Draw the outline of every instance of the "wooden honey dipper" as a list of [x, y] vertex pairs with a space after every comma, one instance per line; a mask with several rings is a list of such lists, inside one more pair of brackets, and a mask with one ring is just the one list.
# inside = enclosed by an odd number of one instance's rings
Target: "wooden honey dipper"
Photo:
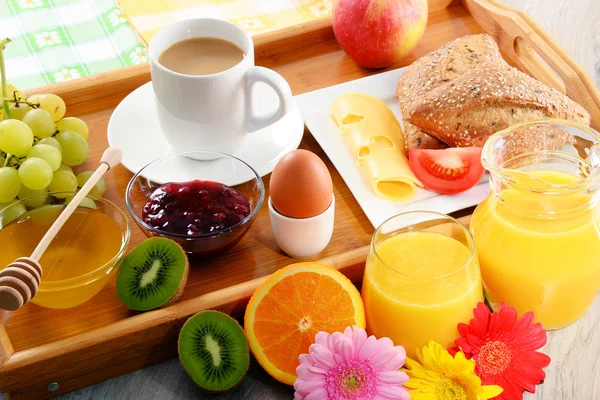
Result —
[[123, 155], [119, 149], [111, 147], [104, 151], [99, 166], [89, 179], [62, 212], [41, 240], [30, 257], [20, 257], [0, 272], [0, 310], [15, 311], [32, 299], [37, 293], [41, 282], [42, 268], [39, 261], [42, 256], [65, 223], [94, 186], [107, 171], [120, 163]]

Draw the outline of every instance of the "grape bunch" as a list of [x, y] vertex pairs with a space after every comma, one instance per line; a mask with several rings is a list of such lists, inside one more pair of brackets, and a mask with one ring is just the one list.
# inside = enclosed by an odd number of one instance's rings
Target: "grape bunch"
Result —
[[[33, 198], [24, 202], [25, 206], [33, 208], [45, 205], [48, 192], [73, 192], [86, 183], [93, 171], [85, 171], [75, 175], [72, 168], [81, 165], [87, 158], [89, 149], [87, 140], [89, 135], [88, 127], [83, 120], [73, 117], [65, 117], [66, 109], [65, 102], [56, 94], [34, 94], [26, 99], [23, 93], [10, 84], [6, 84], [5, 96], [2, 100], [0, 116], [0, 211], [4, 205], [28, 198]], [[92, 190], [92, 195], [103, 196], [106, 186], [102, 179]], [[53, 197], [64, 198], [68, 195], [58, 194]]]

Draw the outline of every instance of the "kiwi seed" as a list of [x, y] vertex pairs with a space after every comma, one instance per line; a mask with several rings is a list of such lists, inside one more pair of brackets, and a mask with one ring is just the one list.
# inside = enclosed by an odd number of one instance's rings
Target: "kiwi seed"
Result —
[[141, 243], [124, 258], [117, 275], [116, 282], [117, 295], [128, 308], [139, 311], [145, 311], [170, 305], [177, 301], [183, 292], [188, 276], [189, 264], [184, 251], [178, 244], [169, 239], [156, 237], [145, 240]]
[[184, 325], [179, 335], [178, 346], [179, 359], [184, 369], [197, 386], [205, 390], [213, 392], [220, 392], [232, 389], [241, 382], [249, 367], [249, 348], [245, 334], [239, 323], [227, 315], [217, 311], [203, 311], [189, 318]]

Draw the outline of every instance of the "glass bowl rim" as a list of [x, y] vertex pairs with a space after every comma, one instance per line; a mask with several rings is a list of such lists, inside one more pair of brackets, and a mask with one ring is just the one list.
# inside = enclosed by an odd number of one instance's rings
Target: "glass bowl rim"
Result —
[[[83, 286], [101, 279], [103, 276], [88, 280], [84, 279], [97, 274], [99, 271], [106, 270], [109, 265], [112, 265], [111, 271], [124, 255], [129, 245], [131, 237], [131, 227], [127, 216], [123, 210], [111, 201], [103, 197], [89, 194], [85, 197], [89, 197], [93, 200], [103, 203], [115, 211], [122, 217], [125, 222], [125, 229], [120, 229], [122, 234], [122, 243], [117, 253], [110, 260], [99, 267], [87, 273], [71, 278], [61, 280], [49, 281], [43, 281], [38, 290], [40, 292], [54, 291], [54, 289], [66, 290], [70, 288]], [[10, 204], [6, 207], [0, 209], [0, 212], [18, 204], [22, 204], [26, 201], [41, 196], [54, 196], [56, 194], [75, 194], [78, 192], [62, 191], [51, 192], [30, 196], [15, 203]]]
[[[197, 239], [215, 237], [231, 232], [245, 225], [254, 219], [262, 206], [265, 196], [265, 187], [261, 176], [247, 163], [239, 158], [229, 154], [225, 153], [209, 151], [191, 151], [189, 152], [179, 152], [163, 156], [152, 161], [140, 169], [130, 180], [126, 188], [125, 201], [127, 209], [129, 213], [137, 224], [149, 231], [165, 237], [172, 237], [180, 239]], [[193, 155], [194, 154], [208, 154], [221, 156], [225, 158], [236, 160], [244, 165], [254, 174], [255, 178], [259, 183], [259, 190], [260, 194], [259, 199], [256, 205], [249, 215], [243, 220], [228, 228], [214, 232], [191, 235], [167, 232], [150, 226], [137, 216], [137, 214], [133, 211], [130, 199], [131, 189], [136, 179], [141, 176], [142, 172], [148, 167], [158, 162], [172, 157], [179, 156]]]
[[[388, 218], [379, 225], [373, 234], [370, 245], [369, 252], [372, 252], [383, 265], [395, 273], [412, 279], [425, 280], [435, 280], [453, 275], [467, 268], [476, 256], [476, 244], [472, 233], [467, 226], [452, 216], [438, 212], [423, 210], [415, 210], [413, 211], [408, 211], [397, 214]], [[431, 277], [407, 274], [399, 271], [391, 266], [386, 262], [382, 260], [375, 247], [375, 238], [385, 224], [396, 218], [416, 214], [428, 214], [440, 217], [460, 226], [463, 230], [467, 232], [472, 244], [472, 249], [469, 249], [470, 253], [469, 258], [459, 267], [449, 272]]]

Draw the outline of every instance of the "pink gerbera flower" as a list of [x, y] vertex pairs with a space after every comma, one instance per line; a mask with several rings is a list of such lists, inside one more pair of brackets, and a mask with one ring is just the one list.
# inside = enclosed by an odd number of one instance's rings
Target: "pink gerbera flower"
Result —
[[310, 346], [309, 353], [300, 355], [300, 363], [296, 371], [299, 376], [295, 382], [295, 400], [410, 400], [409, 392], [402, 386], [408, 379], [408, 375], [398, 369], [405, 364], [406, 352], [402, 346], [395, 346], [389, 338], [378, 339], [374, 336], [367, 337], [366, 330], [355, 327], [348, 327], [343, 333], [337, 332], [330, 334], [320, 331], [315, 338], [316, 343]]

